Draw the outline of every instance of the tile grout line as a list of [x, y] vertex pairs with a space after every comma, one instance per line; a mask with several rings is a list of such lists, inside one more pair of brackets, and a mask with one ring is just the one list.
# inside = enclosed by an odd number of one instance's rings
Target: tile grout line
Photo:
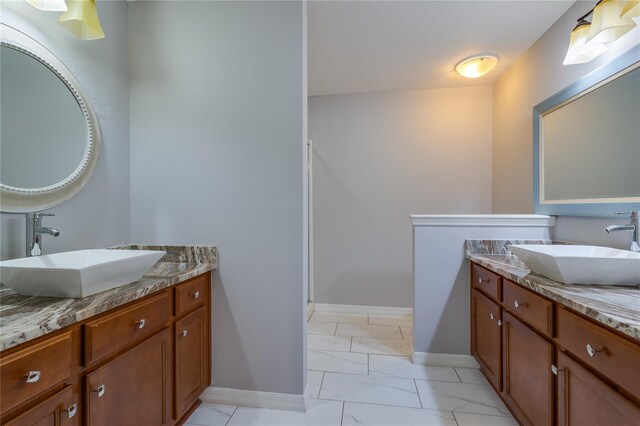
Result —
[[344, 418], [344, 411], [345, 405], [345, 401], [342, 401], [342, 413], [341, 417], [340, 424], [342, 426]]
[[420, 405], [420, 406], [423, 410], [424, 408], [419, 392], [417, 385], [417, 383], [415, 379], [414, 380], [414, 386], [416, 390], [417, 395], [419, 399]]
[[458, 370], [454, 367], [453, 369], [461, 383], [465, 383], [463, 382], [461, 377], [457, 371]]
[[239, 407], [240, 406], [236, 406], [236, 409], [235, 407], [234, 411], [225, 424], [225, 426], [227, 426], [229, 422], [230, 422], [232, 417], [234, 416], [237, 411]]
[[325, 376], [326, 372], [323, 371], [322, 374], [321, 385], [320, 383], [319, 389], [317, 394], [317, 398], [320, 399], [320, 395], [324, 381]]

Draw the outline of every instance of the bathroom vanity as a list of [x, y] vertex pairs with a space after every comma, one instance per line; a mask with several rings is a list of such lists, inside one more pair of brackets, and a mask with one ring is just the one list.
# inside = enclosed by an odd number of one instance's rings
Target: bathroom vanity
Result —
[[472, 248], [468, 243], [467, 257], [471, 262], [471, 352], [480, 365], [481, 371], [519, 422], [524, 425], [582, 425], [591, 424], [640, 425], [640, 287], [563, 285], [529, 272], [519, 260], [506, 252], [479, 252], [477, 241]]
[[211, 270], [216, 268], [216, 247], [129, 247], [133, 249], [164, 250], [168, 253], [140, 281], [80, 299], [63, 299], [21, 296], [4, 286], [0, 287], [0, 369], [1, 381], [0, 408], [2, 425], [181, 425], [200, 403], [199, 397], [211, 382], [211, 311], [210, 304]]

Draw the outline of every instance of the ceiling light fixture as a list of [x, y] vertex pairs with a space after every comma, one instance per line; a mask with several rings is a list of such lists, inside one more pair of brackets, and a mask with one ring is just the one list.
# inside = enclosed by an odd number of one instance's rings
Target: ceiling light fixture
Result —
[[69, 10], [62, 14], [58, 20], [58, 23], [73, 34], [84, 40], [92, 40], [106, 38], [103, 31], [98, 17], [96, 4], [95, 0], [69, 0]]
[[493, 54], [478, 54], [465, 59], [458, 63], [455, 67], [455, 71], [462, 76], [468, 78], [477, 78], [486, 74], [494, 68], [498, 62], [498, 56]]
[[40, 10], [47, 11], [67, 11], [67, 7], [64, 0], [25, 0], [34, 7]]
[[[640, 13], [640, 2], [636, 0], [630, 0], [626, 2], [619, 0], [599, 0], [595, 7], [579, 18], [575, 27], [570, 35], [569, 47], [563, 63], [565, 65], [586, 63], [596, 58], [607, 50], [605, 43], [612, 43], [636, 26], [635, 22], [630, 18]], [[592, 15], [592, 23], [586, 20], [589, 15]]]

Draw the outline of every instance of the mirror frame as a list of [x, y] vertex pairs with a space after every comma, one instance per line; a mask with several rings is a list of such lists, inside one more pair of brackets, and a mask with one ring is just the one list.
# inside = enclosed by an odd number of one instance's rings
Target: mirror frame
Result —
[[44, 210], [58, 205], [66, 201], [78, 193], [84, 186], [91, 176], [97, 161], [100, 144], [100, 131], [96, 115], [73, 75], [59, 59], [43, 46], [25, 34], [5, 24], [0, 24], [0, 45], [19, 51], [35, 59], [52, 71], [67, 87], [76, 100], [86, 123], [86, 140], [85, 151], [81, 162], [71, 175], [59, 182], [45, 187], [35, 188], [23, 188], [6, 185], [0, 182], [0, 211], [8, 213], [24, 213]]
[[541, 162], [543, 145], [541, 141], [543, 117], [547, 114], [567, 103], [588, 93], [624, 74], [638, 68], [640, 64], [640, 45], [636, 45], [620, 55], [610, 62], [598, 68], [559, 92], [537, 105], [533, 109], [533, 190], [534, 212], [538, 214], [576, 216], [610, 216], [616, 212], [635, 210], [640, 210], [640, 201], [618, 202], [607, 202], [605, 198], [600, 202], [590, 201], [592, 202], [541, 203], [541, 197], [543, 188], [541, 184]]

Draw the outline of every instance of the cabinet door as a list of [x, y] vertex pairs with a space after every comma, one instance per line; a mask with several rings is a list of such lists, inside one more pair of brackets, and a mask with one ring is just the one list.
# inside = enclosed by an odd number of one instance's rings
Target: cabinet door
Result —
[[553, 424], [553, 394], [554, 378], [551, 368], [553, 361], [553, 346], [543, 338], [506, 312], [503, 313], [503, 396], [510, 407], [522, 424], [540, 426]]
[[94, 426], [131, 425], [170, 425], [171, 356], [172, 358], [170, 329], [166, 328], [93, 372], [86, 376], [85, 397], [87, 404], [87, 424]]
[[178, 420], [199, 397], [208, 385], [209, 372], [208, 363], [209, 358], [208, 319], [206, 308], [201, 307], [175, 323], [175, 408], [174, 416]]
[[472, 290], [471, 301], [471, 347], [472, 353], [479, 363], [483, 372], [496, 389], [501, 390], [501, 354], [500, 307], [485, 296], [476, 290]]
[[640, 425], [640, 409], [586, 370], [563, 353], [558, 354], [558, 392], [557, 396], [558, 406], [558, 426], [609, 425], [623, 426]]
[[78, 404], [71, 399], [73, 398], [71, 386], [67, 387], [34, 407], [28, 410], [16, 418], [4, 424], [7, 426], [69, 426], [79, 424]]

